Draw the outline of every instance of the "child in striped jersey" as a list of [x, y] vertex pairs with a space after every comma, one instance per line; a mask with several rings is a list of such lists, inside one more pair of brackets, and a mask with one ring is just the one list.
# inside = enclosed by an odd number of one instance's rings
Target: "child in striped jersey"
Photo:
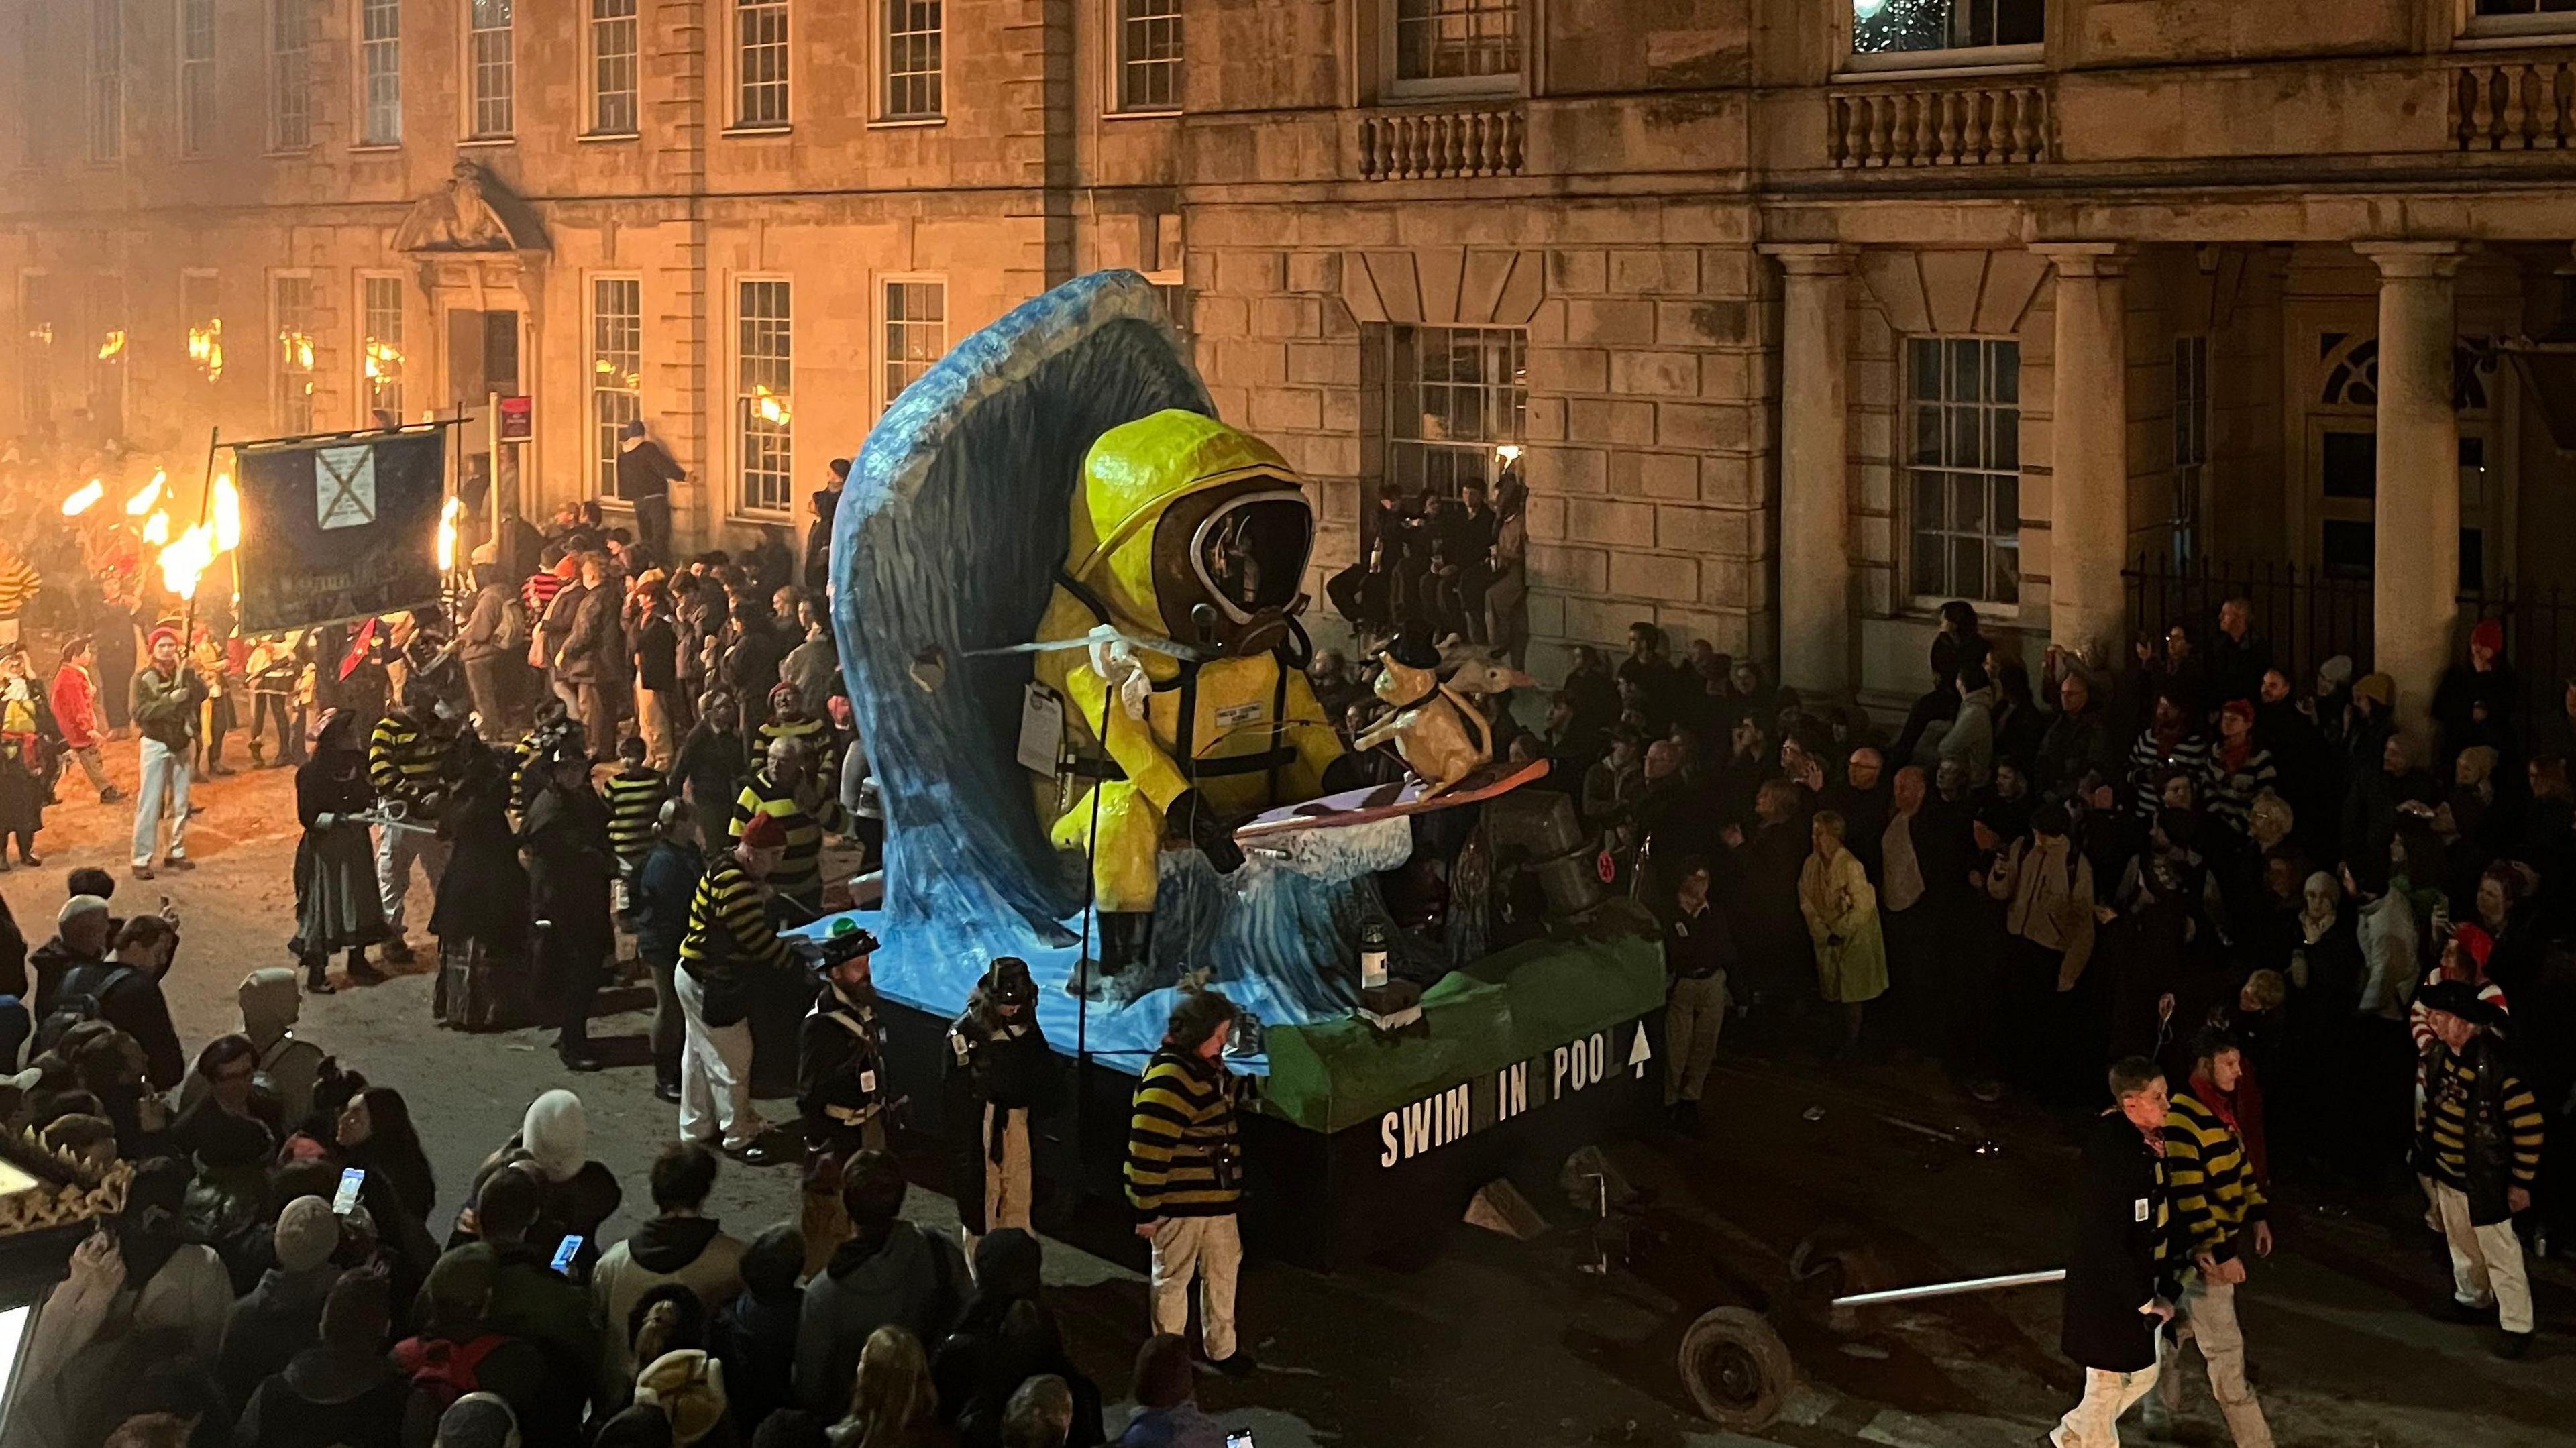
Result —
[[606, 781], [604, 792], [609, 806], [608, 841], [624, 875], [631, 878], [654, 843], [654, 827], [661, 805], [671, 792], [666, 774], [645, 764], [647, 745], [639, 735], [623, 740], [617, 749], [621, 768]]

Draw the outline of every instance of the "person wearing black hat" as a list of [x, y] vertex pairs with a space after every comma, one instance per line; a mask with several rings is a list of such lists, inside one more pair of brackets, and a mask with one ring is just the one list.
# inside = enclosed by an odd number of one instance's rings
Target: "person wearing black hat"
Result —
[[1029, 1128], [1032, 1112], [1052, 1103], [1057, 1084], [1053, 1058], [1036, 1017], [1037, 992], [1026, 961], [1008, 955], [994, 960], [948, 1033], [944, 1087], [951, 1123], [977, 1122], [974, 1134], [951, 1130], [955, 1150], [951, 1183], [971, 1255], [976, 1238], [1007, 1228], [1031, 1230], [1032, 1178]]
[[2454, 1272], [2453, 1316], [2475, 1322], [2493, 1309], [2503, 1332], [2496, 1353], [2512, 1360], [2527, 1354], [2535, 1327], [2529, 1278], [2512, 1216], [2529, 1208], [2543, 1146], [2543, 1117], [2533, 1092], [2510, 1071], [2497, 1042], [2504, 1012], [2467, 981], [2440, 980], [2424, 987], [2416, 998], [2438, 1043], [2426, 1061], [2418, 1108], [2415, 1150], [2417, 1171], [2430, 1177]]
[[806, 537], [801, 580], [806, 588], [819, 596], [828, 588], [831, 540], [837, 512], [852, 466], [849, 458], [834, 458], [829, 465], [829, 482], [811, 496], [814, 518]]
[[596, 1071], [602, 1065], [588, 1042], [588, 1019], [593, 1001], [606, 978], [614, 949], [613, 888], [616, 866], [608, 836], [609, 810], [590, 783], [591, 763], [584, 747], [566, 742], [546, 760], [546, 782], [525, 813], [518, 835], [529, 859], [530, 903], [538, 925], [538, 974], [558, 1023], [557, 1054], [570, 1071]]
[[[824, 1262], [851, 1232], [841, 1200], [841, 1166], [859, 1150], [884, 1150], [888, 1142], [883, 1113], [886, 1098], [882, 1038], [871, 975], [871, 955], [879, 943], [868, 931], [860, 930], [832, 940], [835, 953], [847, 952], [823, 970], [814, 1006], [799, 1027], [797, 1101], [807, 1159], [803, 1224], [808, 1266]], [[755, 1143], [743, 1159], [755, 1165], [790, 1159]]]

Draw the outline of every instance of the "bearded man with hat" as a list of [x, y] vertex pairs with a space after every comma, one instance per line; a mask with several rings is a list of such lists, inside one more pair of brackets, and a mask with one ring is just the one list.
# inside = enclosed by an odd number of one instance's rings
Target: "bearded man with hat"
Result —
[[140, 736], [140, 778], [133, 831], [131, 863], [136, 879], [153, 879], [153, 861], [166, 793], [170, 825], [164, 866], [182, 871], [195, 868], [185, 855], [184, 834], [188, 818], [192, 752], [198, 726], [199, 706], [208, 696], [204, 683], [183, 662], [182, 642], [175, 628], [156, 628], [149, 637], [150, 661], [132, 678], [130, 708]]
[[[943, 1088], [953, 1149], [952, 1183], [971, 1258], [977, 1238], [1006, 1227], [1032, 1232], [1031, 1113], [1052, 1103], [1058, 1084], [1055, 1061], [1036, 1017], [1037, 990], [1026, 961], [1007, 955], [994, 960], [949, 1031]], [[979, 1125], [971, 1136], [958, 1128], [969, 1121]]]
[[2535, 1326], [2528, 1272], [2511, 1218], [2530, 1207], [2543, 1147], [2543, 1116], [2533, 1092], [2511, 1071], [2497, 1038], [2504, 1012], [2467, 981], [2442, 979], [2425, 986], [2416, 997], [2436, 1041], [2426, 1061], [2424, 1088], [2417, 1111], [2416, 1167], [2432, 1180], [2435, 1205], [2455, 1271], [2451, 1315], [2464, 1322], [2478, 1322], [2493, 1310], [2503, 1334], [2494, 1348], [2498, 1356], [2518, 1360], [2528, 1352]]
[[[809, 1268], [828, 1260], [835, 1249], [852, 1234], [842, 1197], [842, 1166], [861, 1150], [884, 1151], [888, 1141], [885, 1113], [888, 1096], [877, 995], [872, 983], [871, 956], [880, 943], [869, 931], [852, 928], [829, 937], [814, 1004], [800, 1026], [798, 1038], [797, 1100], [806, 1159], [802, 1229]], [[758, 1146], [745, 1159], [756, 1164], [790, 1157], [762, 1155]]]

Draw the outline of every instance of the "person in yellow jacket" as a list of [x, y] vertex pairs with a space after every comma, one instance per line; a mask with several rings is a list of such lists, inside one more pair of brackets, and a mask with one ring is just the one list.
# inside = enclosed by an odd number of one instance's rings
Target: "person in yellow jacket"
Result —
[[1069, 550], [1036, 640], [1091, 645], [1039, 653], [1036, 676], [1065, 700], [1076, 773], [1092, 780], [1066, 803], [1051, 832], [1058, 850], [1090, 850], [1105, 965], [1117, 970], [1143, 961], [1155, 893], [1156, 859], [1168, 827], [1202, 849], [1221, 874], [1242, 863], [1230, 836], [1231, 823], [1257, 810], [1316, 796], [1343, 750], [1301, 670], [1305, 639], [1294, 620], [1313, 532], [1312, 512], [1296, 474], [1276, 451], [1251, 435], [1199, 414], [1169, 409], [1109, 430], [1093, 444], [1072, 501]]

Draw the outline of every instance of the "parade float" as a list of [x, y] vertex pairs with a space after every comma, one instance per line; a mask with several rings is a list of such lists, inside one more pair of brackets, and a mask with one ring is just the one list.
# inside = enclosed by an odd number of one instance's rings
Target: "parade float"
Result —
[[[1097, 1201], [1116, 1197], [1131, 1086], [1156, 1046], [1176, 990], [1215, 988], [1248, 1012], [1228, 1061], [1247, 1083], [1248, 1228], [1262, 1251], [1313, 1263], [1428, 1251], [1491, 1181], [1553, 1182], [1568, 1152], [1619, 1131], [1653, 1080], [1644, 1018], [1662, 1002], [1660, 955], [1644, 912], [1604, 893], [1568, 798], [1529, 768], [1491, 762], [1491, 736], [1418, 645], [1384, 671], [1403, 688], [1382, 743], [1407, 763], [1401, 781], [1347, 753], [1309, 692], [1303, 594], [1315, 524], [1308, 491], [1277, 449], [1222, 421], [1143, 277], [1104, 271], [1058, 286], [967, 339], [891, 406], [860, 451], [832, 538], [833, 617], [844, 671], [887, 826], [882, 904], [857, 915], [885, 944], [874, 960], [894, 1080], [908, 1084], [913, 1128], [936, 1134], [943, 1032], [993, 957], [1020, 956], [1045, 986], [1039, 1019], [1075, 1081], [1064, 1109], [1040, 1123], [1040, 1177]], [[1448, 899], [1434, 924], [1389, 902], [1433, 881]]]

